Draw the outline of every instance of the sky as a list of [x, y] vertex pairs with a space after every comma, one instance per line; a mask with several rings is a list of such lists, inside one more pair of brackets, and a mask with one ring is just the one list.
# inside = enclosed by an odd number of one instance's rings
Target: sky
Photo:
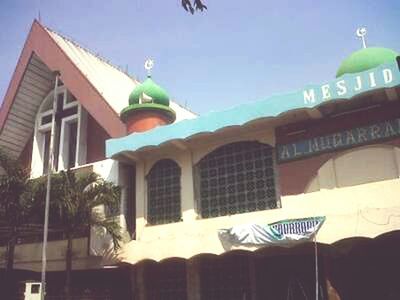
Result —
[[294, 91], [310, 84], [319, 84], [333, 79], [342, 60], [363, 46], [355, 34], [357, 27], [366, 26], [368, 31], [366, 39], [368, 46], [380, 46], [400, 51], [400, 1], [350, 0], [323, 1], [283, 0], [278, 1], [258, 0], [246, 1], [230, 0], [203, 0], [209, 10], [191, 15], [180, 7], [180, 0], [115, 0], [111, 1], [87, 0], [0, 0], [0, 102], [2, 102], [33, 20], [40, 14], [42, 23], [106, 58], [115, 65], [128, 69], [129, 73], [140, 80], [145, 79], [144, 61], [148, 58], [154, 59], [153, 79], [167, 91], [171, 98], [200, 114], [221, 110], [243, 103], [267, 98], [272, 95]]

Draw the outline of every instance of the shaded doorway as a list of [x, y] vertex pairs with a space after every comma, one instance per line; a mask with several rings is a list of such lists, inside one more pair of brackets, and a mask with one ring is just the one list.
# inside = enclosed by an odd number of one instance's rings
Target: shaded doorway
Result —
[[[265, 256], [263, 257], [255, 257], [256, 299], [263, 300], [315, 300], [316, 296], [315, 263], [315, 256], [311, 255], [293, 255]], [[318, 276], [319, 280], [319, 299], [326, 299], [326, 295], [325, 278], [322, 261], [322, 256], [319, 260]]]

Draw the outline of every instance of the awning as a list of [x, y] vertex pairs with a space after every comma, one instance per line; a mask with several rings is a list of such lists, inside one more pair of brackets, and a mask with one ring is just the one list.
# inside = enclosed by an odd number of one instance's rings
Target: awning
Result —
[[400, 75], [398, 63], [392, 62], [364, 72], [352, 74], [348, 74], [329, 82], [323, 84], [307, 86], [303, 89], [295, 92], [273, 96], [263, 100], [250, 103], [246, 103], [224, 111], [212, 112], [194, 119], [186, 120], [166, 126], [161, 126], [147, 132], [141, 133], [134, 133], [124, 137], [106, 140], [106, 153], [107, 157], [112, 157], [122, 152], [133, 152], [146, 147], [154, 147], [173, 140], [185, 140], [199, 133], [214, 132], [226, 127], [235, 126], [241, 126], [252, 121], [263, 118], [276, 117], [288, 111], [302, 109], [312, 109], [334, 100], [350, 99], [355, 96], [369, 91], [387, 88], [391, 88], [400, 85]]

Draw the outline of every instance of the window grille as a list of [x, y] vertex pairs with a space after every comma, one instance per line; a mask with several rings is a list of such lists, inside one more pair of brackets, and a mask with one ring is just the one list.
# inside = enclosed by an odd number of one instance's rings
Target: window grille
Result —
[[181, 221], [181, 189], [180, 182], [181, 170], [177, 163], [168, 159], [164, 159], [157, 162], [152, 168], [147, 176], [148, 211], [148, 223], [153, 225], [156, 224], [163, 224]]
[[196, 196], [200, 213], [203, 218], [222, 216], [261, 210], [271, 209], [277, 207], [277, 198], [275, 185], [273, 149], [271, 146], [257, 142], [237, 142], [222, 146], [205, 156], [197, 165], [195, 169], [196, 175]]

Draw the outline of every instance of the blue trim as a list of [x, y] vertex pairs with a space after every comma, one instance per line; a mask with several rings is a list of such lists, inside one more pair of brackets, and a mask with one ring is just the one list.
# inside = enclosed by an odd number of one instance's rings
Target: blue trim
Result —
[[[270, 97], [266, 99], [254, 102], [242, 104], [224, 111], [212, 112], [194, 119], [185, 120], [172, 124], [158, 127], [152, 130], [142, 133], [134, 133], [124, 137], [106, 140], [106, 153], [107, 157], [111, 157], [125, 151], [135, 151], [145, 147], [158, 146], [166, 142], [174, 140], [183, 140], [200, 133], [213, 132], [229, 126], [240, 126], [252, 121], [262, 118], [276, 117], [283, 113], [293, 110], [308, 108], [314, 108], [326, 102], [338, 99], [350, 99], [354, 96], [368, 91], [383, 88], [388, 88], [400, 85], [400, 74], [398, 66], [396, 62], [385, 64], [373, 69], [364, 72], [353, 74], [346, 74], [330, 82], [320, 85], [309, 85], [305, 89], [294, 92]], [[388, 77], [384, 78], [383, 72], [386, 69], [390, 70], [393, 79], [389, 82]], [[322, 89], [325, 86], [329, 91], [329, 95], [325, 94], [325, 100]], [[308, 95], [314, 94], [313, 98], [305, 99], [305, 90]], [[370, 74], [374, 75], [375, 84], [371, 84], [371, 80]], [[337, 86], [346, 86], [346, 92]], [[360, 81], [362, 84], [362, 88], [358, 89]]]

